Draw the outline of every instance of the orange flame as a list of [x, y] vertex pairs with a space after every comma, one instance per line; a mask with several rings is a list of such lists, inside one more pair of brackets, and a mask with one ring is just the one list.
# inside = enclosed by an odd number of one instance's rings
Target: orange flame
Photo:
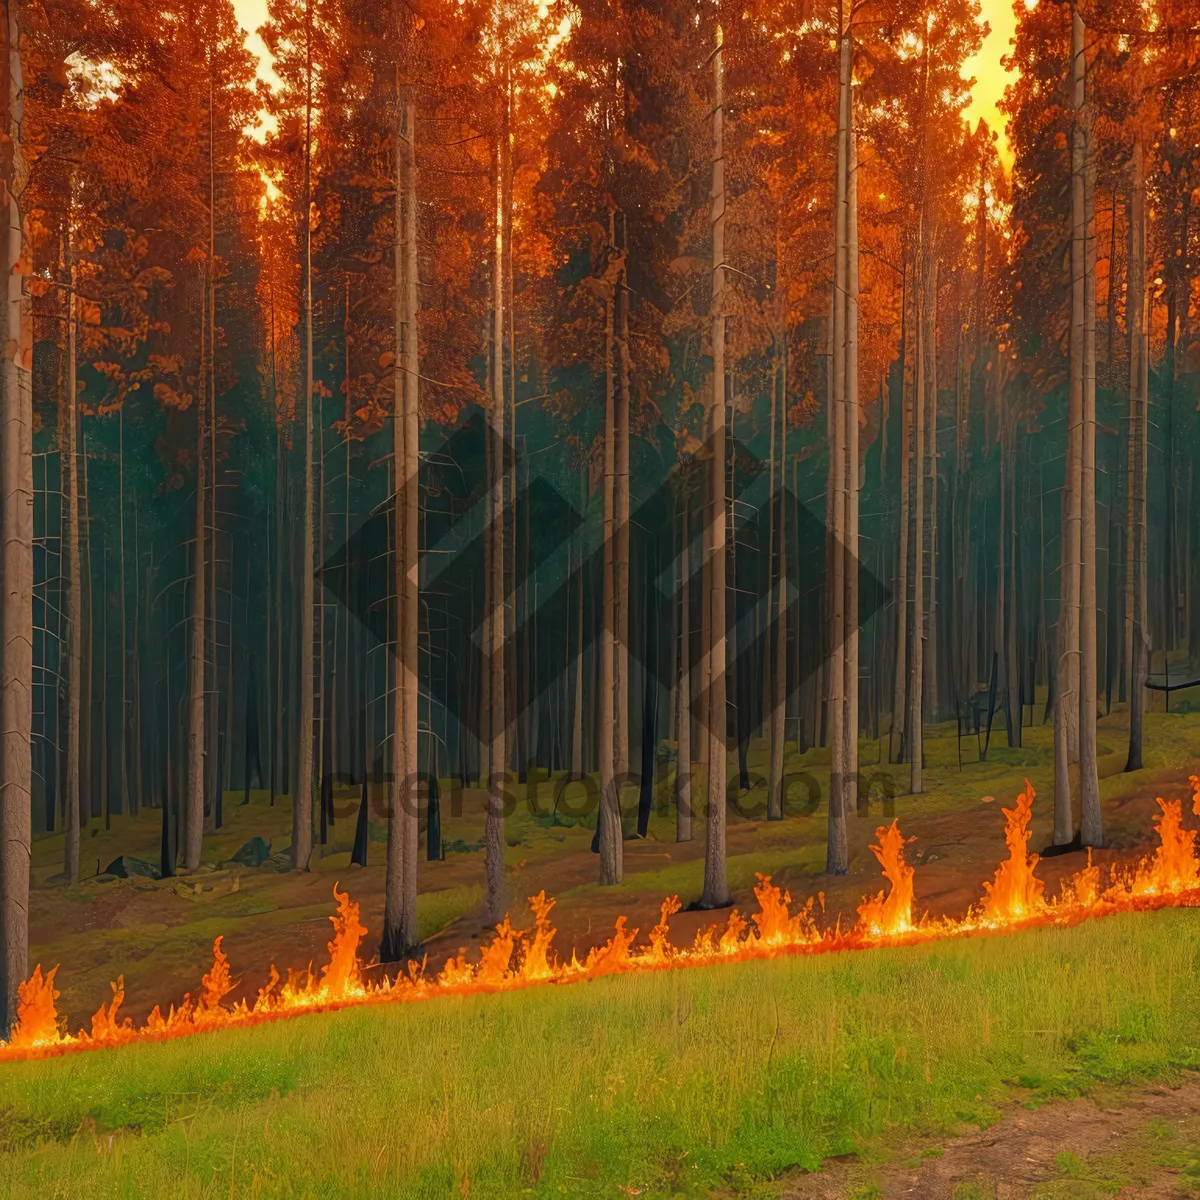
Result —
[[16, 1024], [10, 1044], [11, 1049], [32, 1050], [42, 1046], [51, 1045], [60, 1039], [56, 1003], [60, 993], [53, 985], [58, 966], [53, 967], [44, 977], [39, 962], [28, 981], [18, 985], [18, 1003]]
[[[669, 920], [681, 907], [677, 896], [667, 897], [646, 946], [636, 947], [637, 933], [621, 915], [608, 942], [564, 964], [553, 954], [552, 900], [540, 892], [529, 900], [535, 923], [531, 935], [514, 929], [507, 916], [474, 963], [464, 951], [450, 957], [436, 977], [426, 976], [424, 963], [411, 962], [396, 978], [364, 983], [359, 952], [367, 930], [360, 922], [358, 905], [334, 886], [336, 905], [328, 962], [315, 976], [311, 968], [289, 971], [285, 982], [273, 964], [252, 1005], [227, 1001], [236, 984], [220, 936], [214, 942], [212, 967], [202, 977], [198, 1000], [187, 995], [164, 1015], [157, 1006], [141, 1028], [119, 1015], [125, 996], [122, 978], [113, 983], [113, 996], [92, 1016], [90, 1032], [66, 1033], [56, 1010], [55, 968], [43, 975], [40, 964], [19, 990], [18, 1018], [9, 1043], [0, 1042], [0, 1060], [43, 1056], [76, 1050], [177, 1037], [213, 1029], [366, 1003], [425, 1000], [444, 993], [471, 994], [543, 984], [555, 985], [633, 970], [672, 968], [966, 936], [983, 930], [1070, 923], [1111, 912], [1200, 904], [1200, 861], [1196, 856], [1197, 832], [1182, 828], [1182, 801], [1159, 801], [1160, 816], [1154, 825], [1161, 841], [1154, 855], [1110, 870], [1107, 887], [1102, 887], [1101, 867], [1091, 861], [1064, 883], [1056, 900], [1048, 901], [1035, 871], [1039, 857], [1027, 853], [1034, 791], [1027, 781], [1013, 809], [1004, 809], [1009, 857], [984, 886], [984, 899], [963, 918], [913, 921], [914, 869], [904, 861], [904, 841], [896, 822], [876, 830], [877, 844], [870, 847], [891, 887], [863, 900], [854, 929], [818, 928], [812, 897], [794, 913], [790, 893], [760, 874], [753, 891], [759, 908], [748, 921], [735, 908], [722, 926], [702, 928], [690, 947], [676, 947], [669, 939]], [[1194, 812], [1200, 811], [1200, 777], [1193, 777]]]
[[913, 929], [912, 914], [915, 870], [904, 861], [904, 845], [913, 839], [905, 839], [898, 830], [898, 821], [894, 820], [890, 826], [881, 826], [876, 831], [878, 844], [869, 847], [883, 869], [883, 873], [891, 885], [886, 897], [884, 891], [880, 891], [873, 899], [865, 898], [858, 908], [859, 928], [872, 937], [895, 936], [909, 932]]
[[1018, 797], [1014, 808], [1001, 810], [1006, 819], [1005, 840], [1011, 857], [999, 866], [991, 883], [984, 882], [985, 895], [981, 912], [981, 923], [988, 925], [1013, 924], [1036, 916], [1045, 908], [1042, 896], [1044, 884], [1033, 875], [1040, 856], [1026, 853], [1030, 833], [1028, 826], [1036, 793], [1026, 778], [1025, 789]]
[[1134, 875], [1130, 890], [1137, 896], [1164, 894], [1171, 895], [1195, 888], [1200, 881], [1195, 853], [1196, 831], [1185, 831], [1182, 826], [1182, 802], [1178, 800], [1165, 801], [1159, 797], [1160, 816], [1154, 824], [1161, 841], [1153, 859], [1142, 863]]

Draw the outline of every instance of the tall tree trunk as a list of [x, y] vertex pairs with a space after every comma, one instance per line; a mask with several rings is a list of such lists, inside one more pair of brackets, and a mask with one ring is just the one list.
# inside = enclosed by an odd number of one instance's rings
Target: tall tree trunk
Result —
[[311, 182], [313, 79], [312, 44], [312, 0], [306, 0], [306, 90], [303, 198], [303, 260], [301, 281], [304, 333], [304, 509], [300, 571], [300, 687], [296, 776], [293, 782], [293, 801], [291, 861], [293, 869], [307, 870], [312, 850], [312, 822], [314, 738], [314, 675], [318, 630], [314, 591], [315, 552], [314, 525], [314, 364], [312, 273]]
[[120, 684], [121, 703], [120, 726], [120, 763], [123, 812], [129, 815], [137, 815], [136, 799], [129, 786], [129, 707], [127, 677], [129, 657], [127, 630], [127, 597], [125, 567], [126, 553], [125, 549], [124, 478], [124, 402], [118, 412], [118, 510], [119, 532], [119, 581], [121, 614], [120, 627], [121, 649]]
[[[183, 865], [188, 870], [194, 870], [200, 865], [204, 828], [205, 768], [206, 755], [206, 634], [208, 593], [207, 574], [207, 520], [206, 505], [208, 470], [207, 372], [211, 370], [206, 321], [202, 316], [200, 366], [197, 393], [197, 470], [193, 558], [192, 598], [189, 637], [187, 750], [187, 787], [183, 825], [184, 842]], [[205, 284], [202, 312], [207, 310], [208, 290]]]
[[[600, 779], [600, 802], [597, 833], [601, 885], [610, 885], [620, 882], [623, 872], [623, 852], [620, 795], [621, 768], [617, 758], [623, 735], [618, 728], [618, 713], [624, 711], [617, 696], [618, 680], [617, 643], [618, 639], [617, 530], [617, 397], [615, 360], [616, 288], [606, 303], [606, 392], [603, 485], [603, 608], [600, 649], [599, 769]], [[610, 214], [610, 253], [613, 238]]]
[[[785, 462], [787, 397], [784, 357], [777, 349], [776, 367], [772, 377], [772, 454], [771, 471], [773, 482], [770, 494], [773, 524], [772, 548], [776, 557], [773, 588], [768, 590], [768, 597], [774, 601], [774, 615], [767, 620], [771, 635], [768, 644], [772, 653], [769, 675], [770, 752], [768, 786], [768, 820], [781, 820], [784, 812], [783, 774], [786, 731], [785, 724], [787, 617], [786, 526], [786, 488], [783, 481], [783, 466]], [[786, 329], [776, 335], [780, 341], [786, 339]], [[774, 442], [778, 437], [778, 452]], [[776, 424], [776, 405], [779, 411]]]
[[841, 875], [848, 869], [846, 826], [847, 739], [846, 735], [847, 631], [846, 606], [847, 470], [847, 294], [849, 285], [848, 244], [849, 198], [849, 148], [851, 47], [848, 35], [839, 30], [839, 102], [837, 128], [835, 209], [835, 241], [832, 326], [832, 382], [829, 411], [829, 466], [826, 507], [831, 513], [827, 543], [827, 648], [826, 669], [829, 737], [831, 767], [827, 838], [826, 873]]
[[1018, 521], [1016, 483], [1017, 464], [1015, 427], [1010, 427], [1008, 434], [1009, 444], [1007, 479], [1009, 508], [1008, 552], [1009, 556], [1006, 642], [1007, 648], [1006, 682], [1007, 706], [1009, 714], [1009, 747], [1022, 746], [1022, 725], [1023, 713], [1020, 658], [1019, 626], [1017, 616]]
[[584, 702], [585, 588], [584, 559], [586, 515], [588, 496], [588, 473], [586, 465], [581, 473], [581, 492], [580, 527], [576, 537], [578, 557], [575, 573], [576, 583], [576, 614], [574, 690], [572, 710], [571, 757], [570, 775], [572, 779], [581, 780], [584, 772], [583, 758]]
[[505, 265], [510, 222], [502, 200], [509, 194], [508, 173], [511, 168], [510, 120], [511, 87], [507, 77], [505, 81], [503, 131], [496, 152], [496, 196], [500, 213], [493, 265], [492, 393], [490, 414], [492, 476], [489, 480], [490, 597], [487, 617], [489, 664], [489, 757], [488, 804], [485, 825], [485, 857], [487, 880], [487, 910], [490, 919], [499, 920], [507, 904], [504, 858], [504, 841], [507, 716], [505, 656], [506, 644], [506, 595], [505, 591], [506, 541], [506, 444], [507, 432], [505, 388]]
[[393, 771], [389, 815], [384, 934], [381, 955], [394, 962], [417, 946], [417, 866], [419, 850], [418, 712], [419, 697], [418, 636], [419, 504], [419, 340], [418, 325], [415, 106], [410, 95], [402, 95], [398, 87], [395, 139], [396, 183], [394, 212], [395, 344], [393, 442], [394, 506], [394, 588], [396, 600], [396, 690], [393, 711]]
[[691, 569], [690, 542], [691, 534], [689, 518], [690, 496], [681, 478], [679, 491], [681, 515], [680, 588], [680, 628], [678, 644], [679, 667], [677, 675], [676, 721], [677, 727], [677, 753], [675, 783], [676, 825], [676, 841], [681, 842], [692, 840], [692, 686], [690, 652], [691, 640], [691, 598], [690, 581]]
[[[1084, 318], [1081, 493], [1080, 618], [1079, 729], [1081, 842], [1084, 846], [1099, 848], [1103, 841], [1097, 755], [1098, 645], [1095, 455], [1096, 429], [1096, 257], [1094, 107], [1087, 90], [1085, 57], [1082, 51], [1075, 60], [1075, 72], [1084, 89], [1082, 110], [1076, 113], [1084, 128]], [[1075, 19], [1082, 22], [1077, 9]]]
[[937, 722], [941, 717], [939, 690], [938, 583], [939, 574], [938, 427], [938, 408], [937, 335], [939, 320], [939, 268], [935, 248], [930, 266], [931, 283], [925, 312], [928, 330], [924, 343], [928, 359], [926, 382], [929, 493], [928, 612], [926, 623], [924, 658], [924, 705], [932, 721]]
[[1084, 288], [1085, 258], [1084, 169], [1086, 152], [1084, 131], [1080, 113], [1084, 97], [1084, 31], [1082, 19], [1077, 11], [1073, 15], [1072, 51], [1074, 107], [1076, 112], [1071, 149], [1071, 303], [1066, 472], [1063, 496], [1063, 524], [1059, 613], [1057, 635], [1058, 676], [1054, 738], [1055, 769], [1054, 844], [1067, 845], [1073, 840], [1075, 832], [1070, 766], [1078, 757], [1078, 731], [1080, 706], [1079, 671], [1082, 529], [1082, 508], [1085, 307]]
[[933, 254], [928, 220], [923, 217], [921, 224], [920, 281], [916, 290], [915, 330], [917, 343], [915, 353], [915, 380], [913, 398], [914, 444], [913, 456], [914, 488], [912, 642], [909, 660], [907, 746], [910, 769], [910, 791], [915, 794], [923, 793], [923, 699], [925, 620], [925, 549], [926, 533], [925, 510], [925, 426], [927, 406], [925, 400], [927, 359], [926, 341], [928, 334], [926, 314], [931, 276], [930, 262]]
[[1130, 242], [1127, 290], [1127, 325], [1130, 342], [1128, 492], [1127, 636], [1130, 648], [1129, 685], [1129, 746], [1126, 771], [1140, 770], [1143, 765], [1143, 721], [1150, 648], [1147, 619], [1147, 560], [1146, 495], [1148, 444], [1148, 320], [1146, 300], [1146, 230], [1144, 148], [1140, 137], [1134, 145], [1131, 167]]
[[718, 25], [713, 56], [712, 183], [713, 286], [711, 316], [711, 347], [713, 363], [708, 492], [709, 507], [710, 619], [708, 647], [708, 765], [705, 864], [702, 905], [707, 908], [723, 907], [728, 901], [726, 862], [727, 713], [726, 545], [725, 328], [725, 220], [723, 32]]
[[630, 620], [630, 416], [629, 293], [627, 279], [628, 240], [625, 214], [620, 213], [620, 244], [613, 247], [619, 266], [614, 288], [615, 417], [614, 531], [616, 542], [614, 553], [614, 767], [619, 795], [630, 769], [630, 679], [629, 656]]
[[6, 1035], [17, 1009], [18, 989], [28, 970], [28, 910], [31, 845], [31, 771], [33, 599], [32, 344], [23, 273], [16, 268], [23, 255], [23, 216], [17, 198], [23, 193], [27, 176], [20, 140], [23, 111], [23, 88], [17, 6], [10, 0], [0, 8], [5, 44], [6, 87], [0, 101], [5, 104], [7, 144], [0, 153], [0, 183], [8, 202], [7, 234], [0, 260], [6, 282], [0, 375], [0, 524], [3, 534], [3, 597], [0, 650], [0, 709], [4, 717], [0, 745], [0, 1033]]
[[68, 260], [70, 264], [70, 286], [67, 331], [68, 361], [67, 370], [66, 423], [62, 453], [66, 464], [64, 505], [67, 513], [67, 720], [65, 758], [65, 826], [64, 871], [69, 883], [78, 883], [80, 864], [80, 799], [82, 668], [82, 647], [81, 598], [82, 574], [79, 514], [77, 336], [78, 301], [75, 291], [77, 276], [68, 240]]
[[843, 733], [845, 745], [845, 769], [842, 799], [843, 815], [857, 810], [859, 718], [859, 659], [860, 649], [859, 604], [859, 429], [858, 322], [859, 268], [857, 185], [857, 143], [854, 120], [854, 96], [852, 86], [852, 49], [848, 30], [845, 37], [847, 62], [846, 107], [847, 174], [846, 271], [846, 361], [844, 378], [845, 486], [845, 526], [842, 549], [845, 559], [845, 716]]
[[901, 370], [900, 424], [900, 499], [898, 552], [895, 593], [896, 599], [896, 651], [893, 681], [892, 729], [889, 735], [892, 762], [904, 762], [905, 754], [904, 735], [907, 697], [909, 550], [911, 446], [912, 428], [907, 370], [908, 292], [908, 270], [906, 261], [902, 289], [902, 313], [900, 366]]

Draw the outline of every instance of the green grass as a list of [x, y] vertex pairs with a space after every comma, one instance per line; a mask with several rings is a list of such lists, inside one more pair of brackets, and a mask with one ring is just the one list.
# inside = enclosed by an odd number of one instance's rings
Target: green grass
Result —
[[967, 942], [669, 972], [503, 995], [353, 1010], [178, 1041], [0, 1067], [0, 1195], [378, 1197], [620, 1196], [619, 1186], [653, 1197], [702, 1195], [714, 1187], [770, 1195], [764, 1183], [793, 1167], [811, 1169], [896, 1125], [935, 1136], [963, 1122], [990, 1123], [1015, 1093], [1031, 1104], [1116, 1084], [1171, 1077], [1200, 1064], [1200, 924], [1194, 911], [1171, 911]]

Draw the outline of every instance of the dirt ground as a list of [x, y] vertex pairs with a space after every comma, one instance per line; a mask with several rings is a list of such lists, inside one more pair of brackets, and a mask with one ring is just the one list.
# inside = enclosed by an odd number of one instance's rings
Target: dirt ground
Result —
[[1072, 1200], [1117, 1195], [1133, 1200], [1162, 1200], [1200, 1193], [1200, 1082], [1193, 1078], [1174, 1090], [1161, 1088], [1044, 1104], [1032, 1110], [1015, 1101], [1007, 1115], [986, 1129], [971, 1128], [945, 1141], [894, 1138], [786, 1184], [779, 1200], [1015, 1200], [1026, 1197]]
[[[349, 787], [337, 795], [337, 818], [322, 857], [309, 872], [286, 871], [291, 802], [253, 792], [247, 806], [235, 792], [226, 794], [224, 827], [205, 839], [205, 864], [197, 874], [165, 880], [112, 880], [101, 872], [120, 853], [159, 863], [160, 811], [92, 823], [83, 843], [84, 882], [69, 888], [61, 883], [62, 834], [35, 842], [30, 961], [60, 965], [60, 1008], [77, 1028], [111, 995], [111, 981], [124, 977], [127, 1013], [140, 1021], [155, 1003], [168, 1004], [197, 989], [219, 933], [243, 994], [252, 998], [273, 961], [280, 970], [325, 962], [335, 881], [353, 895], [368, 929], [363, 958], [376, 954], [384, 901], [384, 826], [373, 827], [367, 868], [349, 865], [359, 793]], [[752, 815], [762, 792], [730, 799], [727, 870], [734, 904], [745, 913], [755, 911], [755, 873], [769, 874], [799, 901], [823, 891], [827, 919], [852, 923], [863, 895], [885, 886], [869, 846], [881, 821], [894, 815], [910, 836], [918, 912], [963, 914], [1006, 854], [1001, 807], [1011, 804], [1027, 774], [1038, 786], [1030, 846], [1039, 851], [1051, 840], [1050, 726], [1027, 728], [1025, 748], [993, 747], [987, 763], [967, 761], [959, 768], [953, 731], [927, 741], [926, 795], [898, 795], [886, 806], [877, 796], [849, 819], [850, 873], [839, 879], [824, 875], [826, 802], [804, 812], [808, 787], [827, 788], [828, 751], [792, 757], [787, 769], [808, 778], [793, 788], [787, 819], [773, 824]], [[515, 927], [531, 924], [524, 900], [541, 890], [554, 897], [555, 948], [562, 958], [604, 941], [622, 912], [644, 933], [657, 921], [662, 897], [676, 892], [686, 906], [702, 892], [704, 821], [698, 818], [692, 842], [676, 843], [673, 812], [654, 813], [646, 838], [634, 837], [635, 821], [627, 818], [623, 885], [600, 889], [589, 827], [557, 824], [551, 813], [554, 784], [542, 783], [532, 799], [518, 786], [518, 808], [506, 825], [509, 899]], [[1155, 797], [1189, 796], [1188, 775], [1200, 758], [1200, 715], [1151, 715], [1147, 770], [1123, 776], [1123, 713], [1101, 721], [1101, 774], [1107, 848], [1097, 858], [1129, 857], [1154, 846]], [[462, 948], [471, 950], [492, 933], [484, 911], [483, 792], [442, 795], [444, 859], [420, 864], [420, 915], [431, 969]], [[255, 834], [271, 841], [274, 857], [259, 869], [228, 865], [236, 849]], [[1085, 865], [1083, 852], [1045, 859], [1038, 870], [1052, 896], [1062, 875]], [[672, 920], [672, 938], [689, 944], [699, 928], [728, 914], [682, 911]], [[863, 743], [864, 776], [888, 768], [869, 765], [886, 754], [885, 746]], [[754, 746], [751, 767], [765, 758], [765, 745]], [[890, 768], [902, 785], [908, 768]], [[964, 755], [974, 755], [974, 739], [965, 739]]]

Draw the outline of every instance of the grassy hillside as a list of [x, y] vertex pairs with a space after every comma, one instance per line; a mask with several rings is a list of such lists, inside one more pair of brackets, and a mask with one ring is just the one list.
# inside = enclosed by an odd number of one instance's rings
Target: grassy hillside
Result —
[[1200, 921], [1193, 910], [1107, 918], [1078, 927], [956, 943], [681, 971], [496, 996], [347, 1011], [250, 1029], [0, 1068], [0, 1195], [381, 1197], [701, 1195], [716, 1187], [769, 1196], [769, 1180], [794, 1167], [812, 1168], [894, 1125], [934, 1132], [993, 1118], [1014, 1092], [1028, 1102], [1141, 1078], [1169, 1078], [1200, 1063]]

